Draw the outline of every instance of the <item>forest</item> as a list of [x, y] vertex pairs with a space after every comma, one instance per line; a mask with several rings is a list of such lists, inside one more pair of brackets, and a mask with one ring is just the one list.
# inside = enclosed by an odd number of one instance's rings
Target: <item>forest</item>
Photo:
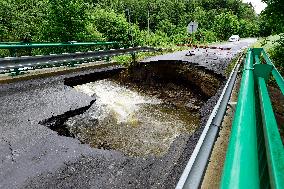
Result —
[[[269, 51], [271, 57], [282, 74], [284, 73], [284, 5], [283, 0], [261, 0], [268, 5], [260, 14], [257, 15], [251, 3], [244, 3], [240, 0], [0, 0], [0, 42], [57, 42], [80, 41], [116, 41], [125, 45], [140, 46], [146, 45], [157, 47], [171, 47], [177, 44], [192, 43], [208, 43], [227, 40], [230, 35], [237, 34], [242, 38], [249, 37], [265, 37], [276, 34], [280, 35], [280, 39], [273, 43], [273, 47]], [[192, 21], [198, 22], [198, 30], [193, 34], [187, 33], [187, 24]]]
[[[251, 4], [244, 3], [240, 0], [0, 0], [0, 41], [49, 42], [88, 41], [116, 41], [131, 45], [140, 45], [163, 46], [172, 44], [187, 43], [192, 38], [198, 42], [203, 43], [226, 40], [231, 34], [238, 34], [242, 37], [250, 37], [267, 36], [278, 31], [278, 26], [272, 27], [268, 21], [267, 15], [271, 15], [264, 12], [259, 15], [256, 14]], [[190, 21], [197, 21], [200, 29], [192, 36], [187, 31], [187, 26]]]

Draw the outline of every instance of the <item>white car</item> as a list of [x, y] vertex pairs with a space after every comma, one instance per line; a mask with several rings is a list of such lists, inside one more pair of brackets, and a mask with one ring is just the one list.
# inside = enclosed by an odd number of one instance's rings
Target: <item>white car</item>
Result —
[[235, 42], [240, 40], [240, 37], [237, 35], [232, 35], [229, 39], [228, 41], [231, 42]]

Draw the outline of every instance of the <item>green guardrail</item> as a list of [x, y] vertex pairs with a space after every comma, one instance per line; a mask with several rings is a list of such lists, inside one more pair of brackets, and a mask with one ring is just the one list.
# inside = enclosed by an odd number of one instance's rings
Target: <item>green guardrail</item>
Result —
[[284, 187], [284, 149], [273, 110], [267, 87], [267, 82], [272, 74], [284, 96], [284, 80], [270, 60], [266, 52], [261, 48], [255, 48], [253, 49], [248, 49], [244, 66], [238, 100], [232, 127], [232, 129], [223, 172], [221, 184], [221, 189], [229, 189], [236, 188], [240, 189], [245, 188], [255, 189], [262, 188], [272, 188], [279, 189]]
[[118, 42], [75, 42], [57, 43], [24, 43], [18, 42], [20, 43], [15, 42], [11, 42], [9, 43], [0, 43], [0, 49], [14, 49], [31, 48], [37, 48], [54, 47], [63, 47], [80, 46], [96, 46], [101, 45], [105, 46], [110, 45], [118, 45]]
[[37, 49], [44, 48], [56, 48], [81, 47], [82, 47], [103, 46], [107, 48], [107, 47], [111, 46], [114, 48], [118, 48], [120, 44], [121, 43], [115, 42], [106, 42], [102, 41], [92, 42], [77, 42], [69, 41], [71, 42], [57, 43], [50, 43], [46, 42], [40, 43], [35, 43], [15, 42], [0, 42], [0, 49], [8, 49], [10, 53], [10, 56], [14, 56], [16, 55], [16, 51], [20, 49], [24, 49], [29, 50], [27, 49], [32, 49], [39, 48]]

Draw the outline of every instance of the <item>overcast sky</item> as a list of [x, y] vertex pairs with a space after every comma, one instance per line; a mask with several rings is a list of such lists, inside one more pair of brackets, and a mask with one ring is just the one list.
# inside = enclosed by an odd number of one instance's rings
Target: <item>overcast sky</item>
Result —
[[260, 14], [259, 13], [266, 7], [266, 4], [262, 2], [260, 1], [262, 0], [243, 0], [243, 2], [251, 2], [255, 9], [256, 13]]

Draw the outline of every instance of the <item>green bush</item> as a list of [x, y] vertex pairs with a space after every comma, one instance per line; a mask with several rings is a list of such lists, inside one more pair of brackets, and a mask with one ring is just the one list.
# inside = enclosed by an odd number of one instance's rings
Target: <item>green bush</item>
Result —
[[216, 42], [217, 40], [217, 36], [215, 32], [209, 30], [201, 29], [197, 31], [195, 35], [196, 39], [202, 43], [207, 43]]
[[109, 41], [116, 41], [128, 44], [132, 43], [131, 42], [131, 26], [127, 21], [124, 15], [115, 13], [113, 10], [108, 10], [97, 8], [89, 14], [91, 15], [91, 18], [90, 18], [96, 28], [96, 30], [102, 34], [103, 38], [104, 38]]
[[239, 22], [240, 27], [239, 32], [240, 37], [249, 37], [258, 36], [259, 34], [259, 27], [258, 22], [252, 22], [248, 20], [243, 19], [242, 18]]
[[41, 25], [41, 34], [40, 39], [44, 41], [66, 42], [69, 41], [82, 41], [87, 34], [86, 31], [86, 23], [88, 18], [86, 12], [86, 6], [83, 0], [49, 0], [46, 6], [45, 15], [45, 21]]
[[283, 77], [284, 75], [284, 34], [280, 34], [280, 39], [275, 42], [275, 44], [268, 52], [275, 66]]
[[159, 47], [171, 45], [172, 41], [169, 36], [165, 33], [161, 31], [156, 31], [155, 33], [151, 32], [148, 34], [149, 33], [145, 31], [141, 33], [143, 34], [142, 38], [143, 37], [144, 44], [151, 46]]

